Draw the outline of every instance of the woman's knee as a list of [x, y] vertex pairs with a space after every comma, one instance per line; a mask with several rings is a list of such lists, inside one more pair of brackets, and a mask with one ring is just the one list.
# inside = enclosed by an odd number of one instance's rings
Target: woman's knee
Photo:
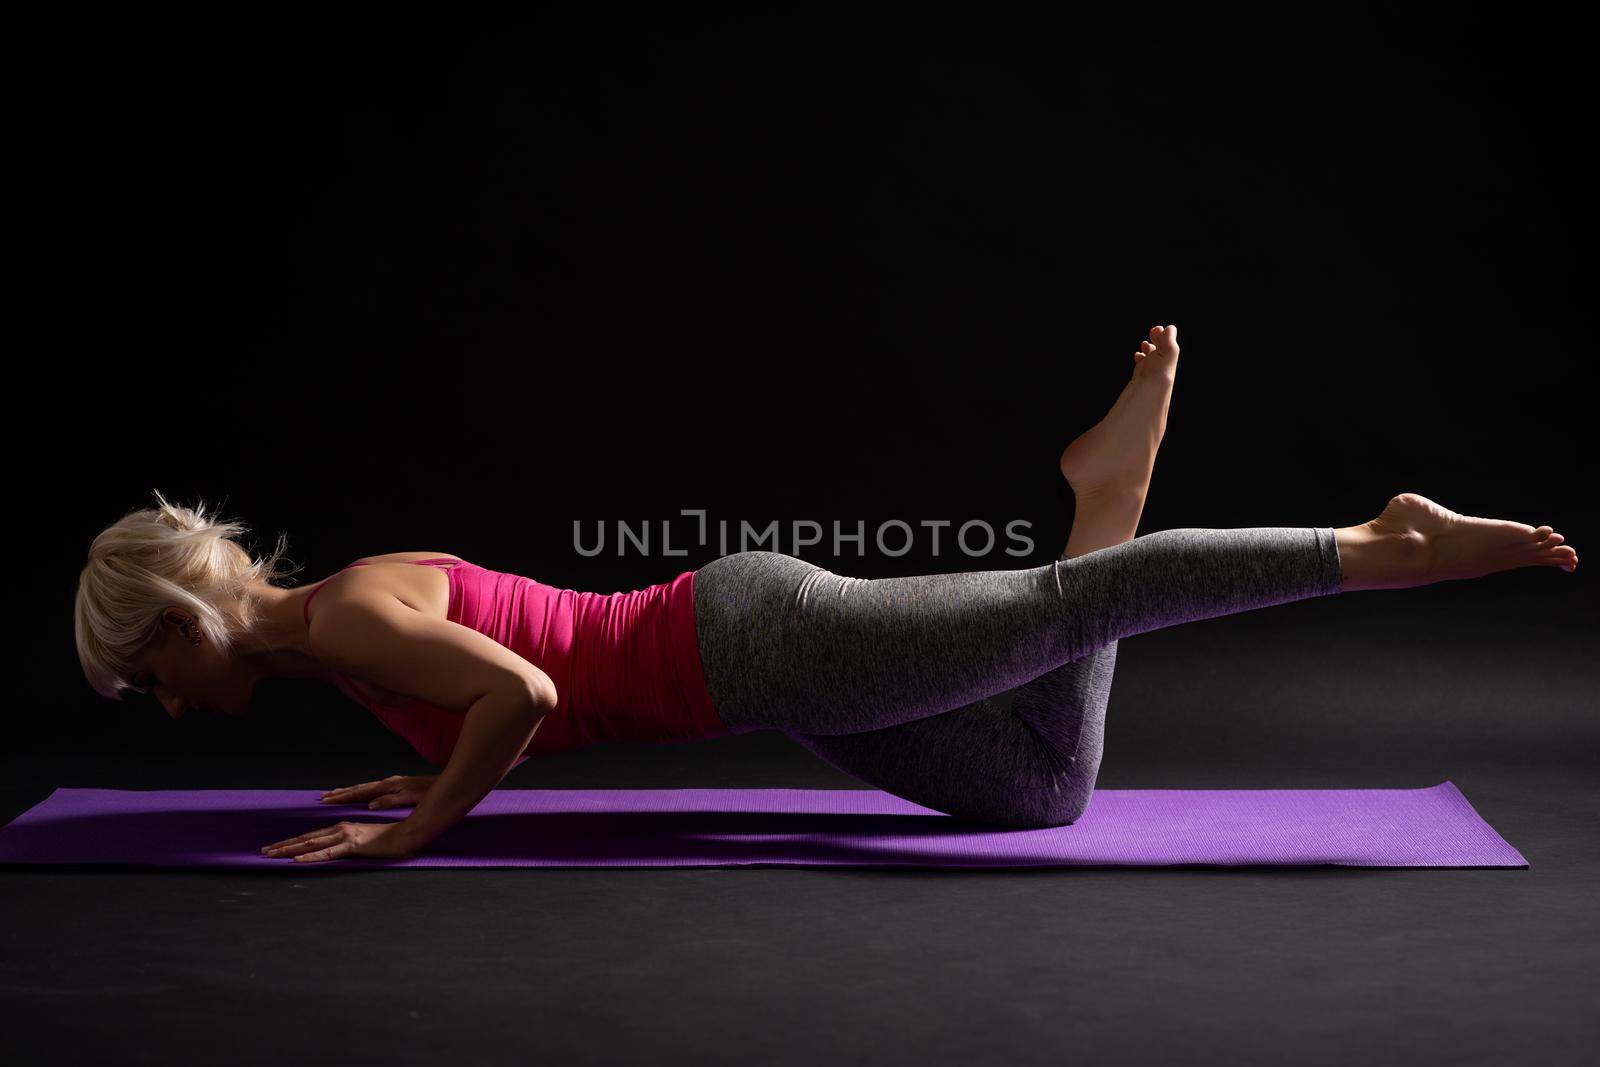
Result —
[[1086, 789], [1072, 791], [1053, 798], [1045, 813], [1046, 826], [1062, 826], [1076, 823], [1086, 811], [1092, 792], [1092, 786]]
[[1078, 821], [1086, 810], [1093, 791], [1093, 781], [1086, 782], [1068, 773], [1055, 787], [1018, 792], [1007, 801], [1004, 823], [1021, 828], [1051, 828], [1070, 825]]

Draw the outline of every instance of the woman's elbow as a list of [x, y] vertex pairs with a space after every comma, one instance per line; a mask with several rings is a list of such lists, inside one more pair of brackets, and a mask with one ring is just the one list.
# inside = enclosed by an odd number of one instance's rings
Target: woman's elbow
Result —
[[542, 672], [538, 672], [525, 678], [521, 690], [535, 718], [541, 718], [556, 707], [558, 700], [557, 690], [552, 680]]

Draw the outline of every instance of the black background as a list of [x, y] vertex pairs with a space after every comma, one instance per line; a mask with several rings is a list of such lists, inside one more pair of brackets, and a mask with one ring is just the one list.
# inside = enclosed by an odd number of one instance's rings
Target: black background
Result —
[[[1354, 526], [1409, 490], [1466, 513], [1555, 526], [1583, 557], [1593, 525], [1589, 300], [1575, 280], [1586, 245], [1584, 72], [1570, 28], [1528, 16], [1455, 9], [1424, 25], [1379, 7], [1265, 21], [1163, 12], [1069, 18], [553, 17], [474, 27], [403, 18], [107, 25], [40, 39], [23, 122], [27, 268], [28, 390], [14, 393], [25, 628], [10, 745], [15, 812], [57, 785], [317, 787], [431, 768], [359, 708], [313, 681], [265, 682], [249, 716], [171, 720], [151, 701], [105, 702], [86, 687], [71, 647], [72, 592], [90, 538], [158, 490], [247, 521], [258, 551], [286, 532], [304, 582], [381, 551], [436, 550], [560, 586], [604, 592], [641, 588], [714, 559], [680, 508], [735, 522], [1029, 521], [1030, 556], [931, 554], [924, 534], [906, 556], [779, 547], [837, 571], [865, 577], [1042, 564], [1065, 544], [1073, 509], [1056, 457], [1112, 403], [1151, 324], [1178, 323], [1184, 348], [1178, 386], [1140, 533], [1173, 527]], [[1452, 778], [1546, 878], [1593, 850], [1596, 728], [1593, 600], [1584, 566], [1298, 603], [1141, 636], [1123, 643], [1101, 787], [1422, 787]], [[1456, 1011], [1461, 1052], [1575, 1049], [1573, 953], [1593, 941], [1593, 907], [1518, 896], [1523, 927], [1485, 927], [1481, 895], [1448, 904], [1401, 889], [1416, 872], [1341, 900], [1376, 923], [1361, 937], [1302, 945], [1348, 977], [1387, 959], [1397, 970], [1334, 987], [1232, 962], [1261, 992], [1248, 1008], [1177, 998], [1171, 1020], [1211, 1015], [1267, 1039], [1294, 1012], [1333, 1011], [1322, 1053], [1420, 1050], [1375, 1028], [1370, 1009], [1434, 1023]], [[1276, 882], [1190, 926], [1127, 910], [1154, 881], [1084, 881], [1064, 903], [1009, 898], [1012, 914], [1099, 914], [1080, 951], [1114, 970], [1207, 957], [1218, 930], [1307, 932], [1315, 908]], [[851, 785], [776, 733], [676, 748], [613, 745], [524, 764], [508, 787]], [[1449, 944], [1540, 963], [1560, 997], [1501, 972], [1497, 1007], [1525, 1025], [1501, 1027], [1473, 1001], [1418, 993], [1444, 969], [1427, 916], [1460, 915]], [[572, 524], [666, 521], [685, 557], [577, 553]], [[931, 989], [971, 992], [969, 959], [903, 943]], [[1149, 1053], [1157, 1039], [1098, 1030], [1054, 1051]], [[599, 876], [575, 871], [549, 880], [547, 908]], [[1017, 1027], [1016, 1013], [968, 1001], [966, 1018]], [[907, 878], [898, 899], [951, 893]], [[1173, 874], [1174, 900], [1213, 900]], [[589, 925], [563, 926], [578, 961]], [[993, 875], [970, 883], [973, 901], [997, 892]], [[711, 881], [679, 884], [687, 910]], [[1392, 919], [1402, 951], [1375, 948]]]
[[[93, 533], [161, 492], [247, 522], [263, 549], [284, 532], [308, 582], [369, 553], [434, 549], [566, 587], [611, 592], [663, 581], [720, 553], [679, 510], [704, 507], [711, 522], [865, 524], [869, 546], [779, 548], [860, 577], [1037, 564], [1064, 545], [1073, 509], [1056, 457], [1111, 405], [1151, 324], [1178, 323], [1185, 360], [1140, 532], [1176, 527], [1355, 525], [1407, 490], [1467, 513], [1556, 526], [1581, 553], [1589, 519], [1585, 310], [1573, 281], [1578, 253], [1573, 73], [1547, 28], [1460, 15], [1426, 29], [1357, 20], [1234, 25], [1157, 15], [1056, 25], [989, 17], [861, 20], [547, 19], [490, 28], [399, 21], [215, 26], [195, 40], [144, 32], [88, 44], [57, 75], [45, 150], [33, 160], [54, 204], [42, 267], [65, 311], [39, 371], [59, 384], [38, 394], [70, 434], [72, 464], [45, 449], [23, 457], [55, 531], [27, 571], [45, 618], [28, 661], [47, 736], [87, 718], [125, 744], [174, 738], [154, 704], [112, 708], [83, 685], [66, 634], [78, 567]], [[1486, 629], [1523, 600], [1559, 612], [1580, 597], [1581, 571], [1500, 575], [1472, 586], [1368, 597], [1362, 615], [1449, 601]], [[923, 521], [1029, 522], [1030, 557], [933, 551]], [[653, 528], [652, 554], [582, 556], [573, 529]], [[920, 530], [909, 554], [878, 552], [870, 534], [893, 518]], [[316, 698], [314, 683], [278, 695], [291, 709]], [[685, 557], [660, 552], [662, 521]]]

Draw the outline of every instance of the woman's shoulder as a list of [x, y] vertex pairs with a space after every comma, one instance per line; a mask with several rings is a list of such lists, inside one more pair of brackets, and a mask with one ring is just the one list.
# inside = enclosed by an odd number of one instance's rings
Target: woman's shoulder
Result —
[[392, 563], [407, 563], [435, 559], [465, 562], [461, 557], [445, 552], [433, 552], [414, 551], [410, 552], [395, 552], [358, 558], [352, 563], [367, 564]]
[[[451, 589], [445, 570], [453, 571], [456, 567], [374, 566], [384, 564], [407, 564], [423, 561], [468, 562], [458, 556], [439, 552], [395, 552], [362, 557], [310, 587], [301, 611], [309, 626], [313, 599], [319, 612], [333, 604], [378, 588], [393, 593], [410, 606], [428, 615], [443, 618], [448, 617]], [[319, 596], [327, 588], [327, 596]]]

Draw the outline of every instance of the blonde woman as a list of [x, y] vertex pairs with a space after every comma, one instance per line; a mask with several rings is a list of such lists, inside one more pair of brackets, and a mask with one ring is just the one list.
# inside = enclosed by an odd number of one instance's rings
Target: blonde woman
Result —
[[1154, 326], [1133, 356], [1133, 376], [1108, 414], [1062, 453], [1061, 470], [1078, 498], [1073, 530], [1062, 557], [1041, 566], [881, 579], [848, 578], [780, 552], [736, 552], [636, 592], [602, 594], [559, 588], [431, 550], [366, 556], [318, 582], [288, 587], [282, 549], [256, 560], [237, 542], [245, 527], [166, 502], [127, 515], [94, 538], [76, 596], [76, 638], [83, 671], [94, 690], [116, 700], [129, 690], [153, 695], [173, 717], [195, 710], [240, 715], [262, 677], [323, 679], [370, 710], [442, 770], [438, 775], [392, 777], [324, 793], [324, 803], [412, 808], [402, 821], [340, 821], [264, 847], [264, 854], [296, 861], [414, 856], [473, 809], [513, 768], [531, 756], [619, 738], [670, 744], [774, 728], [864, 782], [934, 810], [1007, 827], [1066, 826], [1085, 811], [1097, 776], [1118, 639], [1160, 628], [1332, 593], [1412, 587], [1534, 565], [1575, 570], [1578, 556], [1551, 527], [1464, 516], [1409, 492], [1393, 497], [1378, 517], [1357, 526], [1166, 530], [1135, 537], [1180, 357], [1175, 326]]

